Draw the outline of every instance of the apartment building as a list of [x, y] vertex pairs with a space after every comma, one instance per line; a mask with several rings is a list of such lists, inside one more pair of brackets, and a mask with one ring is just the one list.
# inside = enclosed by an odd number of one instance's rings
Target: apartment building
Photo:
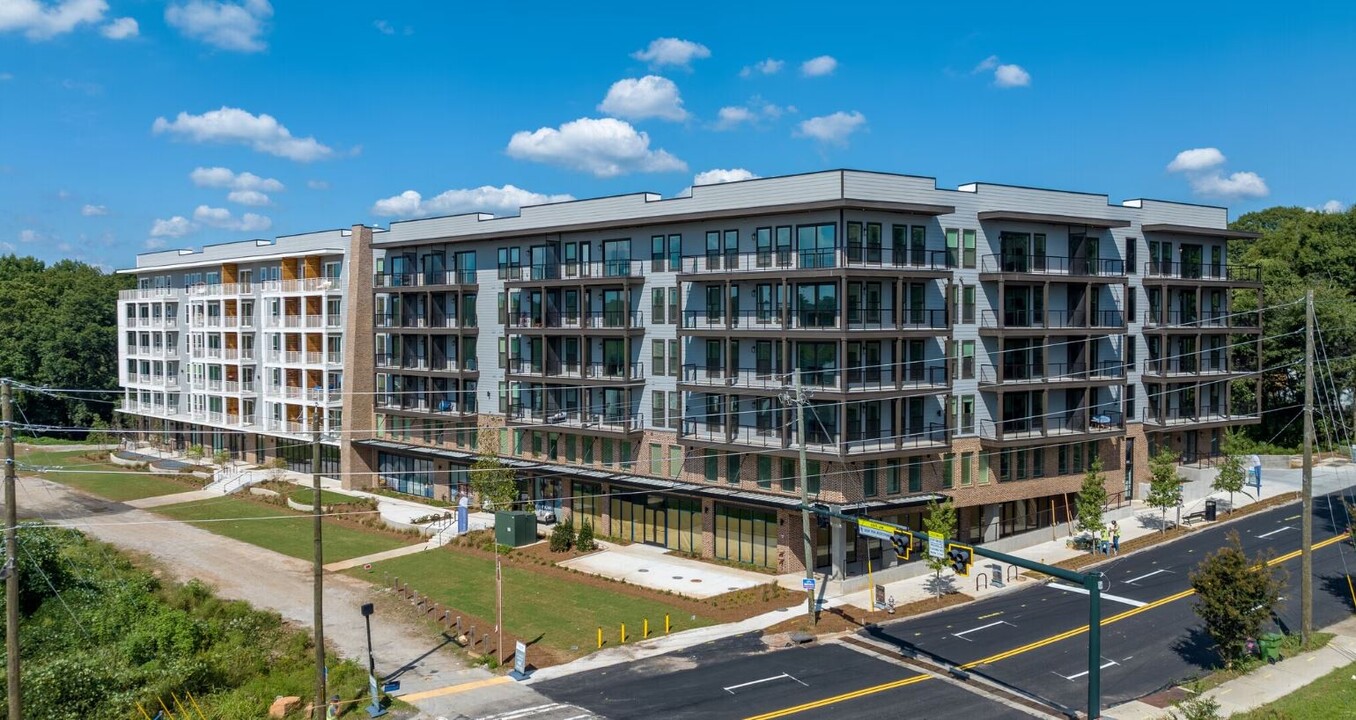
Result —
[[261, 462], [281, 455], [293, 469], [310, 470], [310, 441], [317, 426], [323, 435], [322, 470], [338, 473], [344, 379], [344, 328], [349, 230], [338, 230], [207, 246], [199, 250], [172, 250], [138, 255], [136, 267], [119, 271], [137, 276], [137, 288], [121, 292], [119, 300], [119, 363], [124, 396], [121, 412], [125, 423], [141, 431], [140, 435], [176, 449], [201, 444], [208, 454], [224, 448], [240, 459]]
[[[806, 489], [817, 502], [919, 528], [927, 501], [951, 496], [959, 508], [960, 538], [980, 543], [1065, 521], [1085, 471], [1098, 461], [1113, 499], [1130, 499], [1147, 479], [1147, 457], [1167, 446], [1193, 462], [1217, 450], [1224, 428], [1259, 421], [1260, 315], [1234, 308], [1239, 293], [1261, 293], [1258, 270], [1229, 263], [1227, 240], [1249, 235], [1228, 230], [1226, 209], [1149, 200], [1109, 203], [1107, 196], [978, 183], [945, 190], [929, 178], [851, 171], [833, 171], [699, 187], [677, 199], [644, 193], [529, 207], [513, 218], [476, 214], [393, 223], [388, 230], [354, 227], [352, 275], [353, 337], [373, 337], [374, 357], [353, 354], [345, 412], [353, 436], [343, 455], [346, 483], [381, 483], [412, 494], [443, 498], [468, 485], [467, 467], [482, 453], [495, 454], [518, 472], [522, 497], [594, 526], [599, 534], [787, 572], [804, 568], [799, 532], [799, 441], [806, 443]], [[847, 525], [818, 528], [814, 564], [844, 572], [889, 559]], [[796, 432], [797, 399], [804, 403], [805, 432]]]

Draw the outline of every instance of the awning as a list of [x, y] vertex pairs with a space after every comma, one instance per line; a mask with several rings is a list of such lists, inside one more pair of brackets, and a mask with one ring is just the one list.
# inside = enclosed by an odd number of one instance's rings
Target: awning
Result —
[[1146, 224], [1141, 226], [1142, 231], [1146, 233], [1157, 233], [1187, 235], [1231, 239], [1254, 239], [1262, 237], [1260, 233], [1216, 228], [1161, 223], [1159, 224]]
[[999, 221], [1025, 222], [1045, 224], [1084, 226], [1108, 229], [1130, 227], [1132, 223], [1126, 220], [1092, 217], [1027, 212], [1019, 211], [996, 210], [978, 212], [978, 219], [982, 221], [994, 220]]

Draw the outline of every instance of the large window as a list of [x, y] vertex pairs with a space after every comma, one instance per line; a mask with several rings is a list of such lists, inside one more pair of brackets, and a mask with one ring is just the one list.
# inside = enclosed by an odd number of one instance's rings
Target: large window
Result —
[[378, 452], [378, 477], [385, 486], [395, 491], [425, 497], [433, 497], [434, 477], [433, 464], [432, 460], [412, 457], [383, 452]]
[[776, 567], [778, 526], [775, 512], [716, 504], [715, 509], [715, 526], [714, 549], [716, 558], [766, 567]]
[[630, 247], [631, 243], [629, 239], [603, 241], [603, 248], [605, 267], [605, 276], [627, 276], [631, 274], [630, 261]]
[[831, 224], [798, 226], [796, 229], [797, 247], [800, 268], [812, 268], [833, 267], [835, 263], [836, 225]]
[[816, 284], [804, 283], [797, 286], [797, 306], [796, 310], [800, 327], [809, 328], [831, 328], [836, 326], [838, 310], [836, 283], [820, 283]]

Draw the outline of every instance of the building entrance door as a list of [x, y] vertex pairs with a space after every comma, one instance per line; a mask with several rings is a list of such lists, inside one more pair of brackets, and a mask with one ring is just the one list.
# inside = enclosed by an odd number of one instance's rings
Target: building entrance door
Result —
[[662, 496], [647, 496], [647, 501], [644, 507], [642, 529], [642, 542], [652, 545], [667, 546], [667, 536], [666, 510], [664, 506]]

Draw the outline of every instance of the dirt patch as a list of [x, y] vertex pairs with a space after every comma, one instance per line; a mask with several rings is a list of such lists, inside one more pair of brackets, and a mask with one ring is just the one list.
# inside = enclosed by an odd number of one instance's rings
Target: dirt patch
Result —
[[882, 611], [869, 611], [851, 606], [831, 608], [820, 613], [817, 622], [811, 623], [803, 616], [797, 616], [776, 624], [764, 630], [764, 638], [783, 633], [802, 631], [817, 635], [822, 635], [859, 630], [867, 626], [947, 608], [973, 600], [972, 596], [962, 593], [951, 593], [897, 606], [893, 614]]

